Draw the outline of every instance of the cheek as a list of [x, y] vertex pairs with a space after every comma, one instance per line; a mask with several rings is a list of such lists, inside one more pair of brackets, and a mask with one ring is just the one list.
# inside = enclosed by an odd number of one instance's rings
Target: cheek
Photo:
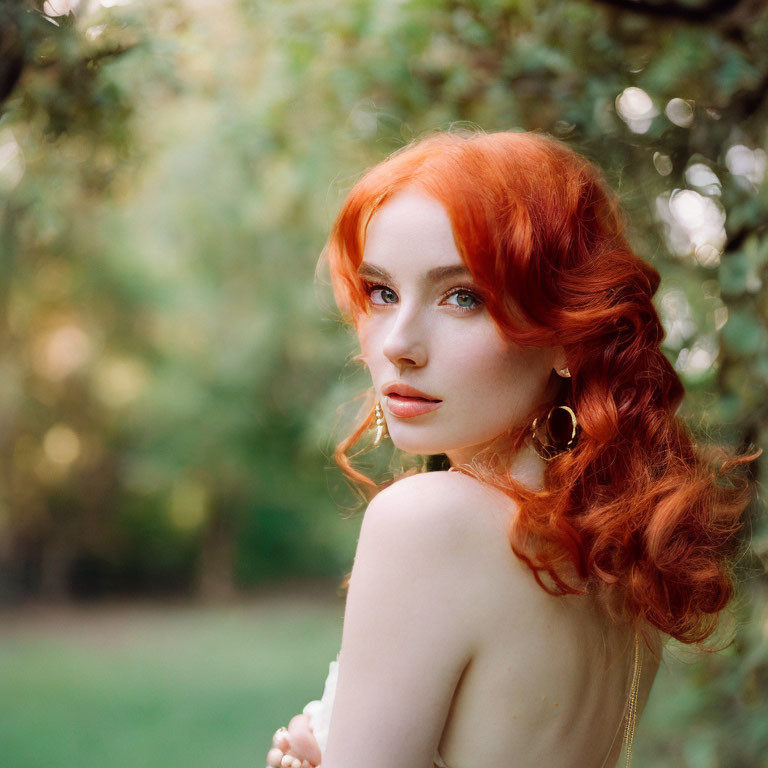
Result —
[[370, 323], [361, 322], [356, 329], [358, 341], [360, 348], [362, 357], [365, 359], [367, 364], [373, 363], [372, 356], [375, 358], [377, 347], [377, 342], [375, 330]]
[[486, 328], [468, 336], [463, 342], [446, 347], [444, 360], [454, 375], [450, 377], [471, 389], [473, 398], [494, 408], [501, 402], [513, 407], [523, 401], [527, 402], [545, 386], [547, 377], [547, 366], [540, 349], [514, 345], [499, 335], [494, 328]]
[[484, 385], [487, 377], [495, 379], [509, 375], [515, 366], [515, 352], [492, 328], [479, 325], [469, 332], [446, 339], [441, 357], [456, 375], [474, 378], [478, 385]]

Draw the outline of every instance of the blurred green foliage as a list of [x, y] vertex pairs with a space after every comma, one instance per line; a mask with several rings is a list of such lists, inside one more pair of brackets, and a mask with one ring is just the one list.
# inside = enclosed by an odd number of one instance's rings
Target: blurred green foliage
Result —
[[[212, 597], [291, 576], [339, 578], [349, 566], [357, 524], [339, 519], [338, 510], [356, 501], [331, 466], [332, 437], [342, 435], [350, 414], [336, 409], [366, 387], [364, 375], [351, 364], [355, 340], [337, 321], [324, 274], [314, 283], [315, 264], [338, 204], [361, 172], [412, 138], [451, 125], [548, 131], [596, 161], [625, 206], [633, 244], [664, 276], [657, 303], [667, 330], [664, 346], [689, 389], [682, 413], [698, 436], [739, 446], [767, 445], [768, 321], [768, 185], [764, 182], [768, 135], [768, 8], [750, 0], [541, 0], [357, 0], [182, 2], [23, 0], [0, 3], [0, 218], [3, 353], [0, 358], [0, 589], [8, 596], [193, 590]], [[753, 548], [739, 565], [746, 579], [736, 604], [737, 640], [728, 653], [706, 659], [687, 674], [688, 686], [670, 686], [670, 704], [656, 724], [649, 764], [768, 766], [768, 611], [766, 607], [768, 537], [759, 499], [750, 519]], [[768, 461], [758, 460], [754, 473], [763, 485]]]

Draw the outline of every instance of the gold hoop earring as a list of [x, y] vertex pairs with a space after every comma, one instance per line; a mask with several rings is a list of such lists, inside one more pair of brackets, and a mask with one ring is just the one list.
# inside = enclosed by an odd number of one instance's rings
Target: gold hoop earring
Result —
[[389, 436], [386, 423], [380, 402], [377, 402], [375, 408], [375, 416], [376, 434], [373, 443], [373, 447], [377, 447], [383, 440]]
[[[531, 443], [535, 451], [543, 460], [548, 462], [574, 447], [578, 427], [578, 423], [575, 412], [567, 405], [558, 405], [550, 409], [544, 423], [544, 431], [546, 432], [547, 442], [543, 442], [538, 434], [540, 427], [538, 423], [538, 418], [534, 418], [530, 428]], [[553, 434], [552, 415], [557, 411], [564, 411], [570, 418], [570, 435], [566, 441], [558, 441]]]

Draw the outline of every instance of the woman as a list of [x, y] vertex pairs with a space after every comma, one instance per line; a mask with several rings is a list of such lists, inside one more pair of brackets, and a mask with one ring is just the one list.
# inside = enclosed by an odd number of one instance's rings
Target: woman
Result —
[[[743, 466], [758, 454], [733, 458], [697, 447], [675, 413], [684, 392], [680, 381], [659, 347], [664, 333], [652, 302], [660, 276], [630, 250], [616, 200], [593, 165], [559, 141], [540, 133], [437, 133], [405, 147], [368, 172], [351, 191], [338, 215], [326, 249], [337, 304], [357, 330], [363, 360], [372, 376], [373, 398], [355, 431], [337, 447], [336, 458], [349, 476], [377, 492], [379, 487], [353, 467], [347, 452], [369, 433], [376, 445], [388, 436], [406, 454], [443, 458], [443, 469], [400, 477], [376, 494], [366, 510], [350, 580], [338, 669], [332, 668], [324, 698], [277, 733], [268, 764], [328, 768], [530, 767], [599, 768], [616, 764], [624, 739], [629, 763], [635, 720], [645, 705], [659, 664], [664, 637], [698, 644], [710, 635], [733, 590], [731, 568], [748, 492]], [[327, 745], [318, 725], [334, 703]]]

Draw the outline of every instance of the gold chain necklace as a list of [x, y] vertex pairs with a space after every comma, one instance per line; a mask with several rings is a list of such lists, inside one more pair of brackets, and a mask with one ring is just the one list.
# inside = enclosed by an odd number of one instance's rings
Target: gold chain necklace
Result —
[[637, 712], [637, 703], [639, 684], [642, 666], [640, 651], [640, 638], [638, 633], [635, 633], [634, 654], [634, 663], [631, 687], [628, 706], [627, 719], [624, 737], [626, 748], [626, 757], [625, 768], [630, 768], [631, 763], [632, 745], [634, 736]]

